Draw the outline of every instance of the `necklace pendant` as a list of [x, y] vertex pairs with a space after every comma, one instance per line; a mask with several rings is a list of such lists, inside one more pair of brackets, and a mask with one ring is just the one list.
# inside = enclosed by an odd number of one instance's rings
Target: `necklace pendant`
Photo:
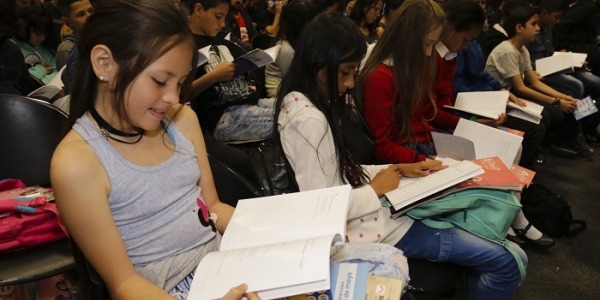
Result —
[[109, 137], [109, 133], [103, 128], [100, 128], [100, 130], [102, 134], [106, 139], [108, 142]]

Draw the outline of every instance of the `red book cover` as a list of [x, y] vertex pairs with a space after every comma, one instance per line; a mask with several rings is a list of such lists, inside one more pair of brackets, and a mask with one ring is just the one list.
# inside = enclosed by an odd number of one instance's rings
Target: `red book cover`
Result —
[[509, 190], [521, 190], [521, 182], [514, 173], [506, 167], [500, 158], [496, 157], [492, 157], [490, 158], [486, 158], [474, 160], [473, 163], [481, 166], [485, 173], [462, 182], [456, 185], [456, 189], [475, 188], [491, 188]]
[[533, 171], [520, 166], [515, 164], [513, 164], [511, 168], [511, 170], [517, 177], [521, 182], [523, 188], [529, 187], [536, 173], [536, 172]]

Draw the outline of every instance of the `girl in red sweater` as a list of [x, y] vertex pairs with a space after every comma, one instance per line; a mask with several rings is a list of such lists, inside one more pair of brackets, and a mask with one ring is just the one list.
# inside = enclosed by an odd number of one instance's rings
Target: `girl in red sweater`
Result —
[[411, 13], [395, 17], [375, 46], [358, 79], [359, 94], [364, 102], [365, 118], [376, 139], [375, 160], [388, 163], [410, 163], [426, 160], [427, 156], [435, 154], [430, 132], [435, 129], [429, 124], [437, 114], [434, 98], [432, 94], [432, 85], [435, 74], [436, 61], [432, 54], [442, 32], [445, 20], [445, 16], [439, 6], [427, 3], [438, 8], [416, 13]]

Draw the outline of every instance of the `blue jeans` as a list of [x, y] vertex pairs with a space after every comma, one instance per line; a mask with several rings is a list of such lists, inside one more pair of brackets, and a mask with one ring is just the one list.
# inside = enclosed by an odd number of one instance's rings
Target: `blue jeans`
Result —
[[547, 85], [560, 92], [571, 96], [575, 98], [580, 99], [590, 95], [594, 98], [600, 96], [600, 77], [582, 69], [576, 69], [573, 73], [567, 74], [555, 74], [547, 76], [543, 81]]
[[[481, 299], [485, 300], [504, 299], [509, 299], [518, 286], [520, 279], [520, 272], [514, 257], [502, 246], [485, 240], [458, 228], [440, 229], [431, 228], [419, 221], [415, 221], [403, 238], [395, 246], [402, 250], [407, 258], [424, 259], [436, 262], [451, 262], [467, 267], [467, 278], [469, 299]], [[527, 265], [527, 255], [516, 244], [510, 243], [510, 247], [520, 255], [525, 266]]]
[[583, 84], [584, 88], [584, 94], [582, 98], [589, 95], [593, 98], [597, 100], [600, 95], [600, 77], [597, 76], [588, 71], [581, 69], [577, 69], [574, 73], [570, 74], [575, 78], [579, 80]]
[[256, 105], [237, 105], [231, 106], [226, 109], [215, 127], [213, 134], [216, 139], [222, 142], [239, 141], [247, 141], [268, 139], [272, 136], [273, 128], [275, 98], [264, 98], [259, 100]]
[[576, 78], [572, 76], [567, 74], [558, 73], [556, 74], [548, 75], [542, 79], [542, 82], [561, 93], [571, 96], [577, 99], [582, 99], [584, 96], [584, 85], [581, 81]]

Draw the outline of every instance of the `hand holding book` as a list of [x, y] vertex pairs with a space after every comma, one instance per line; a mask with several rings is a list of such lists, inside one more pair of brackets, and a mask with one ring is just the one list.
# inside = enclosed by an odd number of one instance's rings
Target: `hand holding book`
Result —
[[433, 160], [429, 159], [427, 160], [410, 164], [400, 164], [400, 172], [402, 176], [409, 177], [423, 177], [429, 175], [434, 172], [440, 170], [444, 169], [448, 167], [448, 165], [444, 165], [441, 160]]
[[238, 286], [231, 289], [225, 296], [220, 299], [223, 300], [240, 300], [244, 298], [244, 297], [249, 300], [260, 300], [260, 297], [255, 293], [254, 292], [250, 293], [246, 293], [248, 287], [246, 284], [242, 284]]

